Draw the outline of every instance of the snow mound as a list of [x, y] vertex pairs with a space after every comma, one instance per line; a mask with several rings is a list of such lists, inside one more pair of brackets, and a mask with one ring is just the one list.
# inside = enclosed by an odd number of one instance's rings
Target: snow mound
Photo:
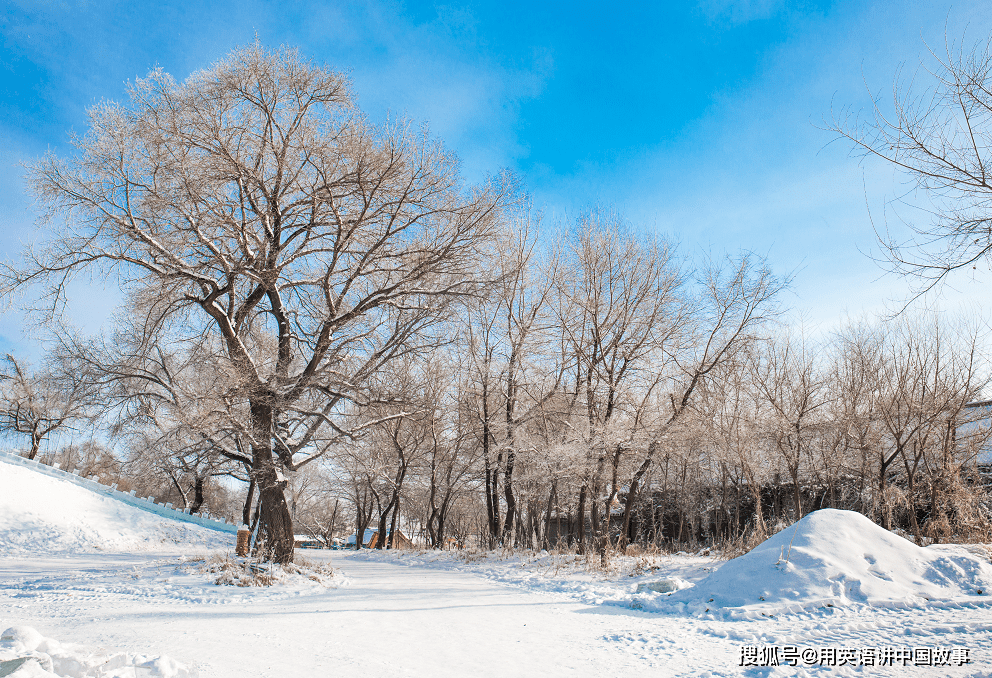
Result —
[[129, 653], [108, 653], [104, 651], [93, 651], [74, 644], [64, 643], [44, 637], [32, 627], [18, 626], [6, 629], [0, 636], [0, 675], [12, 678], [121, 678], [139, 676], [150, 678], [190, 678], [196, 674], [185, 666], [163, 655], [151, 656]]
[[981, 601], [992, 593], [992, 563], [962, 547], [921, 547], [880, 527], [859, 513], [844, 510], [824, 509], [809, 514], [797, 523], [773, 536], [748, 553], [727, 563], [691, 588], [672, 593], [667, 601], [682, 610], [697, 614], [718, 608], [751, 608], [765, 614], [800, 611], [808, 608], [866, 605], [889, 607], [938, 605], [943, 601]]
[[8, 464], [0, 464], [0, 555], [52, 555], [70, 553], [104, 551], [167, 550], [172, 547], [193, 547], [211, 549], [232, 547], [231, 535], [195, 525], [167, 519], [72, 484], [39, 473], [29, 468]]

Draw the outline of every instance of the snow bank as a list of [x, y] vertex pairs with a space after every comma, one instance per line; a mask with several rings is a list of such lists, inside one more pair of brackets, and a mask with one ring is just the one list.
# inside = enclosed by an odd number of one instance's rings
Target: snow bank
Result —
[[130, 653], [108, 653], [104, 651], [95, 651], [73, 644], [63, 643], [44, 637], [32, 627], [18, 626], [6, 629], [0, 636], [0, 675], [12, 678], [128, 678], [136, 676], [151, 678], [189, 678], [195, 675], [186, 667], [165, 656], [148, 656]]
[[81, 487], [36, 472], [29, 468], [8, 464], [0, 464], [0, 554], [9, 555], [41, 554], [46, 555], [100, 551], [160, 550], [175, 546], [212, 549], [233, 547], [231, 535], [195, 525], [175, 521], [149, 513], [106, 496], [101, 496]]
[[[811, 608], [868, 605], [885, 607], [926, 606], [948, 601], [981, 601], [992, 593], [992, 563], [962, 547], [921, 547], [878, 526], [858, 512], [824, 509], [810, 514], [794, 525], [778, 533], [745, 555], [728, 562], [693, 587], [666, 596], [666, 602], [685, 611], [699, 613], [721, 608], [750, 608], [764, 614], [798, 611]], [[641, 602], [659, 604], [663, 601], [655, 597]]]

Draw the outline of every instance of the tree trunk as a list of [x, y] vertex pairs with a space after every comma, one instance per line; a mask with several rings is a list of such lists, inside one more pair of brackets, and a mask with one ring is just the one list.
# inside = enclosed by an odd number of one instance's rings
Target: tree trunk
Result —
[[504, 495], [506, 503], [506, 510], [503, 527], [500, 536], [500, 542], [505, 544], [508, 538], [512, 533], [514, 522], [517, 516], [516, 504], [516, 500], [513, 489], [513, 476], [515, 460], [515, 452], [511, 449], [507, 451], [507, 460], [504, 475]]
[[372, 517], [372, 513], [371, 502], [368, 501], [368, 490], [360, 494], [356, 487], [356, 519], [356, 539], [355, 550], [360, 550], [364, 545], [364, 536]]
[[587, 485], [583, 484], [580, 490], [577, 514], [578, 525], [577, 525], [579, 548], [579, 553], [585, 553], [586, 544], [585, 541], [585, 510], [587, 490]]
[[204, 488], [205, 478], [198, 476], [195, 477], [194, 492], [194, 498], [192, 503], [190, 506], [190, 514], [200, 513], [199, 512], [205, 501], [204, 492]]
[[650, 467], [658, 445], [657, 440], [652, 440], [649, 444], [647, 453], [644, 460], [634, 475], [629, 486], [629, 490], [626, 498], [623, 517], [622, 532], [623, 535], [629, 535], [633, 508], [637, 498], [642, 478]]
[[395, 536], [398, 522], [398, 518], [400, 507], [400, 499], [398, 494], [395, 499], [390, 529], [388, 536], [387, 548], [391, 549], [395, 548]]
[[[549, 537], [550, 531], [550, 524], [555, 495], [557, 490], [556, 485], [556, 481], [552, 481], [547, 503], [546, 508], [543, 534], [542, 537], [542, 548], [546, 550], [552, 548]], [[556, 530], [556, 533], [560, 539], [560, 524]]]
[[252, 447], [253, 463], [252, 471], [260, 490], [260, 506], [258, 534], [255, 546], [256, 553], [277, 563], [284, 564], [292, 562], [294, 553], [294, 541], [291, 515], [285, 496], [286, 481], [278, 471], [273, 461], [272, 442], [273, 409], [268, 403], [251, 402], [251, 418], [254, 443]]
[[377, 527], [377, 532], [375, 544], [375, 549], [381, 550], [386, 548], [387, 528], [387, 524], [390, 517], [390, 513], [394, 508], [397, 498], [395, 489], [389, 502], [380, 514]]
[[500, 520], [497, 493], [497, 489], [495, 485], [496, 476], [495, 472], [491, 467], [488, 453], [484, 453], [485, 475], [485, 483], [487, 518], [487, 527], [490, 543], [494, 545], [498, 537]]
[[803, 516], [802, 507], [802, 501], [798, 471], [798, 467], [794, 468], [790, 468], [790, 475], [792, 476], [794, 492], [793, 493], [795, 516], [795, 520], [797, 521], [801, 520]]
[[246, 499], [243, 507], [242, 516], [242, 525], [249, 525], [251, 521], [251, 509], [256, 488], [256, 479], [254, 474], [250, 474], [249, 482], [249, 486]]
[[168, 473], [172, 482], [173, 486], [179, 494], [182, 500], [184, 509], [188, 508], [189, 504], [187, 494], [173, 471], [168, 471]]
[[501, 460], [501, 452], [497, 459], [495, 468], [491, 466], [490, 454], [491, 444], [493, 439], [490, 427], [490, 419], [488, 399], [488, 381], [486, 378], [482, 385], [482, 450], [485, 467], [485, 477], [486, 503], [490, 544], [494, 546], [499, 539], [500, 525], [500, 511], [498, 493], [498, 473]]
[[916, 476], [920, 461], [922, 457], [921, 445], [918, 441], [914, 441], [913, 448], [914, 452], [913, 461], [911, 465], [904, 448], [902, 457], [907, 477], [908, 501], [908, 507], [910, 518], [911, 526], [914, 536], [914, 540], [918, 546], [923, 546], [923, 537], [916, 513]]
[[436, 531], [435, 525], [438, 518], [437, 493], [437, 478], [436, 449], [436, 444], [430, 462], [430, 476], [428, 506], [429, 512], [426, 528], [430, 548], [438, 548], [439, 538]]
[[530, 544], [524, 542], [526, 535], [525, 522], [523, 518], [523, 511], [518, 507], [516, 511], [516, 515], [513, 545], [518, 548], [522, 546], [530, 548]]
[[452, 490], [449, 484], [449, 488], [446, 492], [441, 504], [438, 514], [436, 527], [437, 541], [437, 548], [443, 548], [445, 544], [445, 529], [446, 517], [451, 505], [452, 497]]
[[887, 496], [887, 472], [889, 467], [896, 457], [902, 450], [902, 445], [897, 445], [897, 449], [887, 458], [882, 454], [880, 458], [879, 474], [878, 479], [879, 508], [881, 512], [882, 526], [887, 530], [892, 530], [892, 518], [889, 503]]
[[590, 514], [591, 546], [598, 551], [600, 544], [601, 530], [601, 526], [599, 510], [599, 503], [596, 496], [600, 493], [597, 485], [593, 485], [590, 496], [588, 500], [590, 504]]
[[335, 531], [339, 510], [340, 499], [336, 499], [330, 520], [322, 535], [324, 539], [324, 548], [330, 548], [331, 546]]
[[[606, 501], [605, 508], [604, 524], [602, 528], [602, 533], [598, 547], [604, 566], [606, 559], [606, 554], [611, 542], [610, 536], [610, 532], [613, 504], [617, 496], [619, 490], [618, 485], [618, 474], [619, 464], [622, 452], [622, 447], [618, 444], [611, 459], [611, 490]], [[622, 534], [619, 541], [623, 540]], [[618, 547], [622, 547], [618, 541]]]
[[31, 438], [31, 448], [29, 452], [28, 459], [30, 460], [34, 460], [38, 453], [40, 448], [40, 444], [42, 440], [42, 436], [38, 435], [37, 431], [32, 431]]
[[761, 488], [752, 477], [748, 483], [751, 493], [755, 503], [755, 528], [758, 540], [763, 541], [767, 538], [767, 530], [764, 519], [762, 503]]

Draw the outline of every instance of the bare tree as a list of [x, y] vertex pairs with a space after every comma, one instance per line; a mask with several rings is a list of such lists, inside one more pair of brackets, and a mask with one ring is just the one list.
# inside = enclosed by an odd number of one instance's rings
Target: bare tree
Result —
[[666, 351], [671, 369], [667, 407], [662, 407], [652, 423], [648, 442], [629, 484], [624, 508], [622, 534], [628, 534], [633, 510], [643, 478], [651, 466], [665, 438], [693, 406], [697, 392], [709, 379], [719, 375], [719, 368], [735, 361], [744, 350], [753, 343], [756, 334], [778, 314], [778, 295], [789, 281], [776, 277], [762, 260], [749, 253], [735, 258], [729, 257], [722, 264], [712, 263], [703, 270], [698, 280], [698, 291], [681, 318], [678, 340], [670, 344]]
[[[582, 411], [580, 429], [591, 463], [587, 477], [580, 491], [579, 520], [583, 527], [586, 499], [590, 505], [591, 526], [597, 550], [605, 555], [612, 504], [618, 495], [620, 463], [641, 429], [642, 413], [659, 379], [652, 363], [675, 340], [686, 309], [680, 291], [685, 277], [671, 247], [664, 241], [638, 241], [613, 214], [595, 213], [583, 219], [570, 246], [559, 284], [561, 329], [574, 360], [575, 398]], [[631, 420], [618, 425], [617, 420], [623, 418]]]
[[[180, 504], [195, 514], [206, 503], [205, 489], [213, 477], [228, 476], [249, 482], [249, 495], [255, 494], [250, 479], [251, 458], [246, 410], [230, 397], [231, 386], [223, 351], [214, 337], [201, 335], [187, 339], [157, 335], [145, 336], [141, 322], [133, 317], [123, 317], [112, 336], [84, 339], [72, 333], [63, 333], [52, 357], [94, 391], [91, 400], [98, 408], [108, 435], [129, 449], [128, 468], [148, 484], [154, 476], [169, 481]], [[244, 520], [250, 522], [246, 508]]]
[[888, 232], [878, 233], [886, 263], [893, 271], [917, 278], [914, 298], [930, 290], [952, 272], [989, 264], [992, 247], [992, 178], [989, 152], [992, 142], [992, 41], [967, 50], [962, 45], [946, 44], [942, 54], [931, 52], [936, 65], [904, 82], [898, 73], [892, 89], [892, 107], [887, 107], [879, 96], [873, 95], [873, 108], [867, 120], [849, 112], [835, 116], [826, 127], [849, 141], [866, 157], [877, 157], [905, 171], [911, 183], [929, 197], [932, 204], [922, 210], [926, 223], [911, 223], [908, 239]]
[[710, 422], [708, 429], [716, 448], [724, 458], [726, 464], [739, 468], [741, 479], [746, 486], [754, 505], [753, 526], [753, 538], [759, 542], [767, 538], [768, 534], [762, 503], [761, 487], [766, 478], [767, 456], [759, 441], [757, 422], [760, 410], [757, 390], [750, 379], [751, 373], [745, 366], [751, 358], [750, 351], [741, 353], [739, 360], [722, 365], [720, 375], [708, 384], [699, 409], [703, 418]]
[[763, 343], [763, 350], [755, 352], [751, 365], [752, 377], [760, 398], [767, 404], [765, 415], [759, 424], [765, 439], [781, 458], [792, 481], [794, 520], [799, 520], [804, 516], [800, 475], [800, 466], [812, 456], [813, 443], [821, 425], [820, 414], [827, 403], [826, 383], [818, 361], [819, 347], [809, 345], [806, 336], [787, 333]]
[[57, 465], [66, 471], [76, 470], [81, 477], [98, 477], [103, 484], [117, 483], [122, 490], [129, 490], [133, 484], [130, 477], [125, 478], [125, 470], [121, 461], [110, 449], [97, 440], [88, 439], [80, 442], [62, 446], [39, 455], [38, 460], [49, 465]]
[[[554, 394], [562, 376], [561, 364], [543, 359], [544, 334], [550, 322], [549, 305], [558, 259], [553, 251], [543, 260], [535, 254], [537, 236], [530, 222], [521, 220], [496, 261], [500, 274], [500, 283], [489, 298], [479, 300], [467, 314], [463, 328], [470, 382], [466, 389], [466, 401], [474, 419], [478, 422], [477, 435], [484, 467], [487, 517], [490, 539], [494, 544], [513, 539], [520, 517], [514, 479], [521, 453], [525, 447], [521, 431], [540, 411], [541, 403]], [[500, 485], [506, 510], [502, 513]]]
[[347, 447], [346, 452], [338, 457], [336, 467], [344, 484], [354, 511], [355, 523], [355, 549], [360, 550], [365, 544], [365, 533], [373, 519], [374, 506], [378, 498], [374, 488], [376, 473], [374, 468], [369, 462], [371, 455], [366, 454], [369, 440], [363, 439], [356, 444]]
[[893, 503], [889, 494], [892, 465], [902, 459], [905, 475], [910, 522], [918, 541], [923, 537], [917, 519], [914, 497], [918, 470], [925, 456], [940, 448], [950, 422], [954, 422], [966, 404], [976, 397], [983, 385], [977, 370], [975, 346], [977, 339], [974, 335], [963, 347], [956, 345], [946, 328], [935, 316], [922, 321], [902, 320], [887, 334], [885, 345], [885, 360], [881, 378], [879, 420], [884, 436], [877, 452], [877, 510], [885, 527], [891, 530]]
[[480, 448], [473, 443], [474, 416], [466, 406], [467, 376], [454, 365], [447, 365], [437, 370], [441, 388], [435, 388], [433, 403], [435, 408], [430, 419], [430, 446], [424, 457], [424, 473], [427, 482], [426, 513], [425, 527], [429, 545], [434, 548], [442, 548], [447, 544], [450, 516], [460, 497], [472, 486], [479, 458]]
[[374, 127], [354, 107], [345, 77], [306, 61], [292, 50], [269, 52], [255, 44], [180, 83], [158, 70], [130, 87], [130, 106], [104, 103], [92, 109], [89, 134], [74, 141], [78, 152], [67, 160], [48, 155], [31, 168], [32, 183], [57, 231], [41, 250], [27, 250], [24, 265], [4, 268], [3, 291], [8, 294], [36, 283], [45, 285], [44, 307], [56, 314], [63, 308], [65, 281], [86, 270], [102, 270], [119, 280], [149, 337], [213, 336], [220, 347], [229, 378], [218, 385], [247, 421], [252, 473], [261, 493], [258, 547], [282, 563], [293, 558], [293, 533], [282, 476], [323, 453], [330, 437], [353, 435], [350, 403], [364, 404], [374, 397], [365, 386], [386, 363], [415, 349], [420, 332], [443, 317], [454, 301], [478, 290], [480, 256], [490, 247], [511, 192], [505, 180], [467, 191], [460, 182], [457, 161], [438, 144], [401, 122]]
[[25, 437], [29, 440], [28, 459], [35, 459], [44, 440], [52, 433], [66, 429], [75, 422], [92, 414], [93, 403], [92, 390], [70, 370], [61, 370], [58, 361], [52, 361], [35, 372], [27, 365], [8, 354], [0, 362], [0, 431]]
[[311, 464], [292, 475], [289, 487], [290, 503], [293, 515], [294, 525], [300, 526], [311, 536], [318, 539], [329, 546], [343, 523], [343, 516], [341, 498], [347, 495], [343, 488], [339, 487], [336, 478], [326, 464]]
[[505, 353], [502, 373], [503, 419], [503, 448], [505, 452], [505, 465], [503, 469], [503, 492], [506, 503], [505, 518], [497, 540], [505, 543], [513, 535], [519, 541], [520, 530], [514, 529], [522, 523], [514, 483], [514, 475], [519, 455], [524, 447], [521, 429], [539, 413], [542, 404], [556, 393], [563, 375], [562, 364], [550, 364], [539, 359], [543, 330], [547, 327], [548, 307], [557, 267], [557, 258], [553, 255], [541, 266], [531, 258], [536, 241], [528, 230], [523, 230], [505, 255], [504, 276], [498, 299], [498, 314], [506, 326], [501, 337]]

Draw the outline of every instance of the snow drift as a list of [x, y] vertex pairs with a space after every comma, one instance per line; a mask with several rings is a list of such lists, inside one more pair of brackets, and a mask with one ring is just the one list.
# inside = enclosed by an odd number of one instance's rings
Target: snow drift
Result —
[[13, 678], [125, 678], [144, 675], [150, 678], [190, 678], [194, 675], [183, 665], [165, 656], [149, 656], [130, 653], [110, 653], [98, 650], [94, 651], [75, 644], [63, 643], [44, 637], [32, 627], [19, 626], [9, 628], [0, 635], [0, 675]]
[[786, 612], [817, 607], [844, 606], [861, 604], [882, 606], [925, 605], [938, 601], [969, 599], [977, 601], [992, 594], [992, 563], [959, 547], [921, 547], [880, 527], [859, 513], [843, 510], [825, 509], [811, 513], [794, 525], [778, 533], [748, 553], [725, 564], [693, 587], [671, 594], [667, 601], [691, 612], [701, 612], [707, 609], [755, 607], [769, 611]]
[[96, 494], [84, 488], [52, 478], [27, 468], [10, 464], [0, 464], [0, 552], [6, 555], [29, 554], [53, 554], [100, 551], [162, 550], [177, 546], [211, 549], [232, 547], [231, 535], [195, 525], [175, 521], [146, 512], [108, 497]]

